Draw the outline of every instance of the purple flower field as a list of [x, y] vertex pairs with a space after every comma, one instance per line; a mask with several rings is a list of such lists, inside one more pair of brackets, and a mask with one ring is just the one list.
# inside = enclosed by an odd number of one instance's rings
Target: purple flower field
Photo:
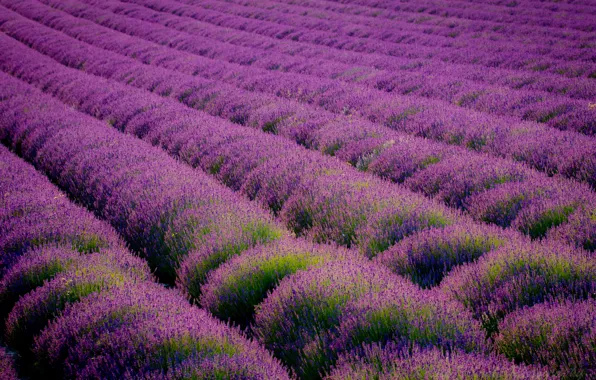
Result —
[[412, 380], [487, 379], [596, 379], [596, 1], [585, 0], [0, 0], [0, 379], [408, 379]]

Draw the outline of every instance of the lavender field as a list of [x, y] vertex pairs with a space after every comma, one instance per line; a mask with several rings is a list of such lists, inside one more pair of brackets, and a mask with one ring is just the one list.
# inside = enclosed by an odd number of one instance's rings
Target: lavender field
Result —
[[0, 0], [0, 380], [27, 379], [494, 379], [596, 379], [596, 1], [587, 0]]

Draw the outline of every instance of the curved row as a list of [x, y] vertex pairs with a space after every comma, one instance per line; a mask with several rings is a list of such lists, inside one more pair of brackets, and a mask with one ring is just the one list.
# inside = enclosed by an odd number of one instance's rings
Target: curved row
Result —
[[[567, 131], [559, 131], [538, 124], [481, 114], [427, 99], [422, 100], [383, 92], [334, 81], [305, 75], [283, 75], [273, 72], [238, 67], [228, 76], [222, 76], [221, 67], [210, 60], [208, 73], [215, 68], [217, 80], [225, 79], [227, 83], [252, 91], [266, 92], [285, 98], [319, 106], [338, 115], [361, 116], [373, 122], [395, 130], [456, 145], [523, 162], [551, 175], [556, 173], [590, 183], [594, 183], [594, 138]], [[167, 28], [157, 30], [149, 23], [136, 23], [134, 19], [117, 19], [117, 15], [84, 5], [71, 9], [66, 2], [51, 4], [60, 9], [68, 9], [76, 15], [161, 44], [169, 44], [178, 49], [199, 55], [205, 53], [206, 45], [196, 40], [196, 36], [172, 31], [166, 33]], [[196, 67], [192, 74], [205, 75], [203, 70]]]
[[[150, 40], [162, 43], [167, 36], [179, 50], [182, 46], [180, 38], [187, 40], [182, 49], [204, 56], [236, 62], [269, 71], [287, 71], [346, 82], [353, 86], [367, 88], [377, 98], [403, 101], [404, 94], [420, 103], [432, 101], [440, 105], [445, 100], [454, 109], [470, 109], [486, 113], [514, 117], [544, 123], [556, 128], [570, 130], [593, 135], [594, 123], [594, 115], [587, 100], [573, 100], [564, 96], [524, 90], [503, 92], [510, 90], [502, 87], [488, 86], [457, 78], [452, 79], [437, 72], [420, 74], [412, 73], [388, 72], [362, 68], [358, 65], [341, 64], [330, 60], [322, 60], [320, 56], [307, 60], [283, 53], [272, 55], [270, 43], [265, 46], [266, 50], [251, 48], [235, 47], [236, 54], [230, 54], [230, 48], [215, 42], [209, 32], [207, 40], [203, 37], [205, 28], [192, 18], [160, 13], [139, 6], [129, 5], [122, 11], [121, 3], [89, 2], [92, 6], [105, 8], [128, 17], [140, 18], [146, 24], [153, 24]], [[99, 9], [89, 10], [76, 3], [62, 3], [58, 5], [52, 1], [45, 1], [50, 5], [70, 12], [86, 18], [90, 18], [103, 25], [114, 27], [112, 20], [121, 16], [111, 14], [107, 20], [98, 14], [102, 14]], [[137, 35], [144, 32], [131, 25], [124, 25], [115, 28]], [[156, 22], [166, 27], [157, 39], [155, 33]], [[193, 43], [189, 43], [188, 33], [192, 34]], [[174, 2], [171, 7], [178, 9]], [[203, 49], [196, 49], [200, 44]], [[305, 54], [299, 50], [298, 55]], [[588, 87], [590, 80], [586, 79]]]
[[[589, 130], [591, 122], [594, 117], [590, 111], [587, 101], [575, 100], [565, 97], [541, 92], [522, 90], [506, 92], [507, 88], [482, 85], [471, 81], [439, 75], [435, 72], [431, 77], [427, 74], [407, 73], [390, 73], [342, 64], [332, 61], [317, 60], [309, 62], [289, 55], [271, 55], [271, 49], [258, 51], [255, 49], [235, 48], [232, 56], [223, 44], [203, 43], [203, 54], [212, 57], [214, 53], [207, 54], [206, 45], [210, 46], [209, 50], [219, 50], [218, 55], [227, 54], [226, 59], [237, 63], [268, 70], [274, 67], [282, 71], [293, 71], [300, 70], [300, 73], [328, 77], [398, 94], [443, 100], [455, 105], [495, 114], [515, 116], [520, 118], [543, 122], [566, 129]], [[11, 2], [8, 6], [32, 19], [60, 28], [61, 18], [57, 12], [50, 12], [35, 1], [18, 4]], [[77, 27], [64, 27], [60, 29], [72, 36]], [[89, 30], [85, 30], [86, 38], [98, 38], [96, 34], [91, 34]], [[137, 59], [141, 58], [138, 53], [129, 52], [128, 54], [137, 54]], [[229, 70], [234, 70], [234, 66], [230, 66]], [[167, 61], [163, 64], [173, 64]]]
[[[470, 20], [458, 19], [447, 15], [415, 14], [407, 12], [397, 12], [385, 9], [381, 10], [359, 5], [346, 5], [329, 1], [305, 0], [307, 1], [286, 0], [274, 2], [257, 2], [253, 0], [245, 0], [240, 3], [255, 6], [267, 5], [267, 9], [272, 8], [288, 14], [293, 14], [298, 11], [324, 19], [341, 20], [345, 17], [349, 17], [350, 22], [370, 26], [378, 25], [379, 19], [391, 21], [391, 25], [397, 25], [400, 29], [407, 30], [411, 28], [429, 34], [453, 38], [461, 36], [471, 36], [492, 41], [506, 38], [511, 40], [537, 42], [546, 37], [557, 40], [589, 43], [592, 36], [588, 33], [572, 30], [563, 31], [556, 28], [543, 28], [524, 25], [510, 25], [497, 23], [486, 20]], [[593, 8], [587, 7], [579, 7], [576, 1], [574, 5], [568, 8], [572, 12], [593, 13]], [[529, 5], [531, 2], [516, 3], [521, 7]], [[561, 7], [560, 2], [554, 7]]]
[[[483, 20], [489, 20], [501, 23], [512, 23], [526, 25], [532, 25], [538, 27], [545, 27], [562, 28], [567, 27], [581, 31], [594, 32], [594, 26], [587, 20], [582, 19], [581, 16], [574, 19], [573, 22], [567, 23], [563, 20], [553, 17], [545, 17], [540, 14], [540, 7], [531, 8], [530, 14], [526, 17], [519, 17], [508, 10], [493, 6], [491, 7], [484, 4], [474, 5], [467, 2], [460, 2], [450, 3], [447, 9], [444, 8], [445, 4], [434, 1], [426, 1], [414, 4], [395, 4], [389, 1], [377, 1], [372, 5], [364, 0], [340, 0], [339, 3], [348, 4], [357, 4], [380, 9], [388, 9], [403, 12], [408, 12], [448, 14], [452, 17], [474, 20], [478, 19]], [[538, 12], [538, 16], [531, 15]]]
[[[0, 148], [2, 159], [0, 163], [0, 194], [2, 194], [0, 212], [0, 276], [4, 275], [6, 268], [12, 266], [19, 257], [27, 251], [41, 246], [58, 244], [70, 247], [74, 252], [91, 253], [107, 248], [120, 249], [124, 248], [124, 243], [113, 228], [99, 221], [89, 212], [72, 204], [65, 195], [47, 184], [47, 180], [39, 175], [32, 175], [31, 170], [15, 170], [15, 167], [25, 166], [18, 158], [12, 155], [4, 148]], [[34, 152], [39, 148], [35, 145], [20, 145], [16, 148], [21, 152], [27, 150]], [[10, 138], [3, 130], [0, 137], [3, 142]]]
[[[564, 60], [555, 58], [547, 58], [521, 50], [515, 50], [515, 54], [496, 54], [492, 52], [488, 53], [469, 46], [465, 46], [458, 50], [446, 48], [439, 49], [417, 45], [411, 45], [353, 37], [348, 35], [341, 36], [331, 32], [313, 30], [299, 26], [288, 26], [274, 22], [242, 17], [203, 7], [192, 0], [180, 0], [177, 5], [169, 6], [154, 0], [125, 0], [125, 2], [136, 2], [153, 9], [185, 15], [189, 15], [198, 20], [221, 26], [244, 30], [253, 33], [281, 39], [290, 39], [317, 45], [327, 46], [336, 49], [392, 56], [408, 56], [414, 58], [423, 58], [430, 56], [434, 59], [452, 63], [472, 63], [476, 65], [501, 67], [523, 71], [540, 70], [572, 77], [590, 77], [594, 75], [594, 64], [590, 60], [584, 61], [574, 61], [569, 63]], [[183, 6], [189, 3], [194, 5]]]
[[[548, 57], [567, 62], [579, 61], [594, 62], [596, 56], [588, 49], [578, 49], [571, 43], [562, 44], [555, 41], [546, 47], [543, 43], [518, 42], [513, 40], [502, 41], [494, 40], [489, 44], [483, 43], [476, 38], [456, 35], [442, 36], [425, 33], [423, 28], [417, 30], [416, 25], [409, 25], [400, 28], [395, 21], [387, 22], [378, 21], [376, 26], [354, 24], [348, 15], [337, 20], [329, 19], [322, 21], [321, 17], [304, 14], [304, 10], [294, 11], [292, 15], [277, 11], [270, 3], [264, 2], [257, 5], [248, 4], [243, 0], [238, 1], [230, 0], [223, 2], [219, 0], [198, 1], [186, 0], [181, 2], [213, 11], [244, 18], [270, 22], [287, 27], [292, 27], [295, 32], [307, 30], [311, 33], [317, 31], [332, 34], [338, 37], [346, 36], [364, 41], [375, 42], [379, 41], [398, 45], [415, 45], [425, 51], [429, 47], [437, 49], [450, 50], [466, 55], [473, 47], [475, 53], [489, 53], [493, 58], [492, 64], [498, 65], [507, 52], [523, 49], [527, 60], [543, 59]], [[184, 13], [184, 9], [179, 6], [177, 12]], [[135, 2], [145, 0], [125, 0]], [[471, 61], [476, 58], [472, 54]]]
[[[57, 235], [63, 234], [61, 239], [41, 242], [34, 233], [40, 220], [72, 218], [73, 225], [101, 226], [84, 233], [93, 233], [98, 241], [109, 241], [114, 238], [114, 232], [83, 209], [65, 200], [64, 195], [38, 172], [4, 148], [0, 147], [1, 176], [0, 183], [6, 204], [20, 204], [20, 217], [18, 221], [22, 235], [19, 245], [20, 255], [14, 257], [0, 281], [0, 302], [2, 313], [2, 327], [7, 343], [18, 350], [23, 361], [22, 369], [27, 375], [60, 378], [150, 376], [154, 378], [173, 378], [222, 374], [229, 376], [289, 378], [285, 369], [262, 348], [225, 324], [214, 319], [204, 311], [192, 306], [178, 293], [155, 283], [146, 262], [126, 252], [118, 239], [109, 247], [100, 247], [92, 251], [77, 251], [68, 238], [68, 230], [54, 229]], [[6, 353], [0, 352], [0, 373], [3, 379], [18, 378]], [[8, 189], [17, 189], [27, 184], [27, 191], [10, 193]], [[2, 228], [11, 223], [9, 219], [3, 221]], [[35, 148], [27, 144], [23, 149], [30, 150]], [[29, 226], [32, 233], [25, 234]]]
[[[561, 226], [555, 234], [558, 238], [591, 250], [596, 230], [590, 216], [595, 204], [593, 194], [588, 188], [543, 177], [522, 166], [500, 161], [419, 140], [403, 140], [403, 136], [382, 134], [373, 127], [371, 131], [352, 125], [342, 127], [340, 121], [293, 104], [282, 104], [266, 97], [255, 98], [238, 90], [163, 70], [150, 68], [139, 63], [75, 42], [43, 27], [28, 22], [6, 21], [1, 28], [68, 65], [77, 68], [84, 64], [86, 71], [108, 77], [179, 99], [185, 104], [234, 121], [267, 130], [276, 129], [279, 134], [298, 140], [307, 140], [312, 147], [347, 161], [358, 168], [404, 184], [411, 189], [437, 198], [450, 206], [466, 209], [475, 219], [494, 223], [505, 227], [510, 225], [535, 238], [544, 236], [552, 227]], [[184, 154], [186, 161], [216, 174], [229, 186], [236, 190], [241, 189], [254, 199], [254, 178], [247, 174], [258, 166], [246, 167], [247, 162], [229, 157], [238, 154], [220, 145], [216, 158], [202, 157], [206, 164]], [[16, 66], [21, 77], [45, 87], [48, 92], [56, 85], [49, 85], [49, 77], [39, 69], [27, 70], [19, 61], [18, 65], [6, 62], [11, 72]], [[266, 202], [276, 213], [282, 209], [279, 198], [290, 196], [291, 188]], [[250, 143], [262, 145], [252, 147], [262, 157], [275, 151], [268, 141]], [[315, 129], [310, 124], [309, 119], [319, 119], [324, 125]], [[107, 115], [113, 112], [109, 108], [103, 118], [120, 124], [118, 119]], [[136, 99], [130, 101], [140, 104], [129, 111], [149, 106]], [[69, 99], [65, 89], [61, 87], [58, 97]], [[96, 114], [97, 105], [93, 104], [85, 112]], [[291, 112], [293, 116], [279, 115], [278, 108]], [[45, 70], [53, 66], [61, 67], [52, 61], [48, 61]], [[293, 229], [299, 232], [303, 228], [290, 221]], [[565, 223], [569, 220], [583, 220], [583, 224]], [[88, 84], [77, 87], [90, 89], [98, 85]], [[107, 103], [95, 95], [97, 104]], [[294, 148], [295, 154], [305, 156], [303, 152]], [[144, 113], [144, 123], [149, 123], [148, 115]], [[245, 154], [250, 155], [244, 138]], [[307, 119], [305, 126], [300, 113]], [[76, 74], [65, 69], [69, 76]]]

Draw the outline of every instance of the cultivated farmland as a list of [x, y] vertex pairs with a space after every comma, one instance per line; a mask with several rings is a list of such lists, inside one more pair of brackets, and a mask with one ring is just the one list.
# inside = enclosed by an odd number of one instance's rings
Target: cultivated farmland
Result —
[[0, 379], [596, 379], [596, 2], [585, 0], [0, 0]]

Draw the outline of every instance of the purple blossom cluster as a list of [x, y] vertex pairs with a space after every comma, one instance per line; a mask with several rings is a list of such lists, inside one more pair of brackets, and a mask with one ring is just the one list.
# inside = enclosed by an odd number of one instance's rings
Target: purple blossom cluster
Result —
[[[329, 262], [344, 261], [367, 263], [366, 259], [352, 252], [337, 247], [316, 245], [302, 240], [287, 240], [279, 241], [269, 245], [256, 247], [228, 261], [210, 274], [208, 280], [201, 289], [200, 305], [222, 320], [230, 319], [243, 326], [247, 326], [251, 322], [254, 315], [254, 308], [266, 298], [269, 292], [276, 288], [281, 280], [299, 271], [320, 267]], [[181, 275], [181, 289], [193, 289], [191, 281]], [[196, 298], [198, 294], [189, 294]]]
[[19, 378], [14, 366], [14, 361], [10, 353], [6, 349], [5, 347], [0, 347], [0, 374], [3, 379], [10, 380], [15, 380], [19, 379]]
[[393, 379], [591, 379], [595, 373], [596, 221], [595, 59], [594, 46], [596, 8], [586, 0], [472, 0], [397, 2], [386, 0], [0, 0], [0, 378], [249, 379]]
[[407, 237], [376, 257], [376, 261], [388, 267], [394, 272], [408, 278], [413, 282], [424, 288], [428, 288], [438, 285], [451, 269], [461, 264], [474, 261], [484, 254], [506, 245], [510, 245], [523, 240], [519, 235], [490, 226], [463, 223], [439, 229], [426, 230]]
[[349, 261], [331, 262], [322, 267], [300, 272], [284, 279], [274, 291], [257, 307], [254, 324], [252, 330], [261, 342], [286, 364], [295, 369], [300, 377], [315, 377], [333, 362], [333, 352], [330, 346], [330, 342], [342, 315], [349, 313], [348, 308], [353, 301], [393, 285], [390, 271], [375, 265]]
[[478, 318], [482, 320], [485, 329], [489, 335], [499, 331], [500, 320], [508, 314], [525, 306], [530, 306], [547, 301], [555, 301], [563, 298], [578, 300], [593, 298], [596, 291], [596, 261], [593, 254], [582, 251], [575, 251], [562, 244], [551, 242], [541, 244], [522, 242], [516, 244], [506, 245], [482, 256], [475, 262], [462, 265], [455, 268], [443, 279], [440, 288], [447, 296], [460, 302]]
[[287, 372], [258, 344], [243, 337], [238, 331], [215, 319], [206, 312], [190, 305], [180, 295], [157, 284], [147, 282], [132, 288], [121, 288], [104, 295], [95, 294], [69, 307], [36, 339], [33, 351], [43, 369], [58, 376], [92, 378], [136, 378], [140, 375], [149, 378], [213, 378], [219, 376], [223, 378], [247, 378], [251, 379], [270, 378], [289, 379]]

